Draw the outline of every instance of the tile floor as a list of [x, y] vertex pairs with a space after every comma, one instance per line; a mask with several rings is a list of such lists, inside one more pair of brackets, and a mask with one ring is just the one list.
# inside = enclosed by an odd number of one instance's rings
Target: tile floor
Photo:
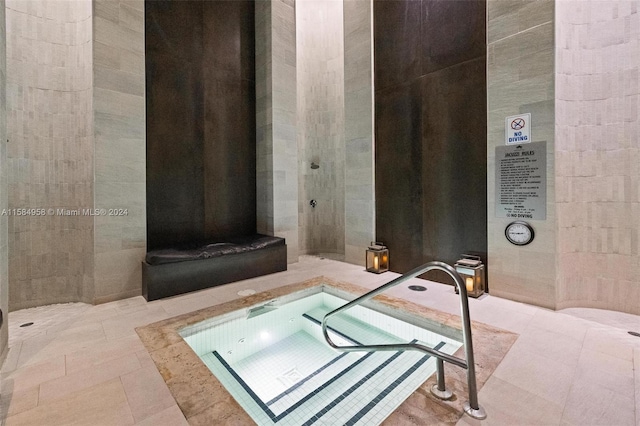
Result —
[[[146, 303], [142, 296], [97, 306], [78, 304], [58, 305], [14, 312], [9, 315], [11, 337], [9, 354], [0, 371], [1, 425], [186, 425], [185, 420], [134, 330], [138, 326], [238, 298], [238, 292], [249, 289], [260, 291], [322, 275], [372, 288], [390, 280], [397, 275], [392, 273], [377, 275], [366, 273], [361, 267], [327, 259], [305, 256], [285, 272], [245, 281], [165, 300]], [[636, 316], [592, 309], [572, 309], [556, 312], [485, 295], [481, 300], [470, 300], [472, 319], [519, 333], [519, 338], [478, 396], [489, 415], [486, 421], [479, 422], [463, 416], [458, 425], [621, 425], [640, 426], [640, 338], [629, 335], [628, 330], [640, 331], [640, 317]], [[459, 313], [458, 299], [451, 287], [427, 282], [428, 292], [415, 293], [402, 286], [390, 290], [390, 294], [445, 311]], [[33, 320], [34, 326], [22, 328], [18, 325]]]

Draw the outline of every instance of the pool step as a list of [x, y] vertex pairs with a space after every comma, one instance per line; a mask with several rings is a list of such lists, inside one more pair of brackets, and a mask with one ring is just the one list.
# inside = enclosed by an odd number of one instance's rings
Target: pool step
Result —
[[[346, 338], [356, 344], [364, 345], [373, 344], [384, 344], [405, 343], [407, 342], [385, 331], [350, 316], [340, 314], [331, 318], [328, 323], [329, 329]], [[302, 316], [320, 325], [325, 315], [332, 310], [323, 305], [307, 312]]]
[[361, 363], [350, 371], [346, 372], [330, 385], [315, 394], [313, 399], [296, 408], [304, 421], [298, 423], [306, 426], [314, 424], [357, 424], [367, 415], [376, 409], [381, 409], [383, 404], [390, 404], [394, 408], [402, 402], [387, 398], [398, 386], [410, 384], [407, 379], [412, 376], [416, 385], [414, 389], [428, 377], [422, 367], [428, 367], [429, 358], [417, 352], [372, 352], [367, 354]]
[[[338, 372], [325, 370], [325, 374], [319, 375], [315, 383], [310, 381], [274, 403], [267, 405], [267, 401], [260, 401], [254, 396], [249, 395], [257, 405], [264, 413], [265, 421], [259, 424], [296, 425], [329, 424], [378, 424], [384, 417], [376, 419], [377, 412], [386, 404], [397, 407], [404, 398], [397, 398], [403, 387], [411, 387], [409, 393], [415, 389], [435, 371], [435, 361], [421, 353], [408, 351], [406, 352], [370, 352], [351, 362]], [[228, 384], [235, 382], [232, 387], [247, 389], [233, 372], [232, 366], [224, 365], [220, 355], [203, 356], [203, 359], [215, 375]], [[248, 399], [242, 390], [239, 395], [234, 393], [234, 397]], [[340, 359], [346, 361], [357, 354], [348, 354]]]
[[[316, 425], [367, 425], [378, 424], [412, 392], [431, 375], [435, 372], [435, 359], [417, 351], [336, 352], [335, 357], [270, 401], [262, 401], [224, 359], [222, 355], [215, 352], [202, 358], [219, 379], [229, 388], [236, 399], [247, 401], [259, 418], [264, 419], [258, 424], [283, 426]], [[329, 321], [331, 333], [355, 344], [389, 344], [406, 342], [367, 323], [345, 315], [338, 315]], [[324, 306], [306, 312], [303, 316], [318, 328], [323, 318], [330, 310]]]

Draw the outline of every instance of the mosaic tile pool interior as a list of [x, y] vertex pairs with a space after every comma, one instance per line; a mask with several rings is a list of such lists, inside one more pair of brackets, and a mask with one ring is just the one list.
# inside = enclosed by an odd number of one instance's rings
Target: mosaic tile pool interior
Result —
[[[182, 329], [179, 333], [234, 398], [259, 425], [295, 425], [328, 424], [364, 425], [379, 424], [435, 372], [435, 358], [420, 352], [340, 352], [333, 349], [324, 341], [320, 324], [325, 314], [344, 304], [345, 300], [316, 288], [302, 291], [209, 319]], [[452, 355], [462, 344], [453, 336], [443, 336], [421, 327], [359, 305], [333, 318], [329, 322], [331, 337], [340, 345], [419, 342]]]

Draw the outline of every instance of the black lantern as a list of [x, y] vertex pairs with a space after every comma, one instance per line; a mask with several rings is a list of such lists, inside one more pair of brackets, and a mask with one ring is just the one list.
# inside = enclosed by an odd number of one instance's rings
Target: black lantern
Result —
[[463, 254], [461, 259], [456, 262], [454, 266], [457, 272], [462, 278], [466, 288], [468, 296], [476, 298], [482, 295], [485, 290], [485, 268], [479, 256]]
[[378, 242], [372, 242], [366, 251], [366, 268], [367, 272], [380, 273], [388, 271], [389, 267], [389, 250], [382, 243]]

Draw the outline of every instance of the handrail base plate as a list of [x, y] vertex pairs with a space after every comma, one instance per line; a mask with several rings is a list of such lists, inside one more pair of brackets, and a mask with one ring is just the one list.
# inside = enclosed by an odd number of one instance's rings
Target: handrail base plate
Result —
[[438, 385], [434, 384], [431, 388], [430, 390], [433, 396], [434, 396], [439, 399], [444, 400], [448, 400], [452, 398], [454, 393], [450, 390], [445, 388], [446, 389], [442, 391], [438, 389]]
[[468, 401], [463, 404], [463, 406], [464, 412], [471, 417], [475, 419], [482, 420], [486, 419], [487, 415], [485, 411], [482, 407], [483, 406], [478, 405], [478, 409], [474, 409], [471, 407], [469, 402]]

